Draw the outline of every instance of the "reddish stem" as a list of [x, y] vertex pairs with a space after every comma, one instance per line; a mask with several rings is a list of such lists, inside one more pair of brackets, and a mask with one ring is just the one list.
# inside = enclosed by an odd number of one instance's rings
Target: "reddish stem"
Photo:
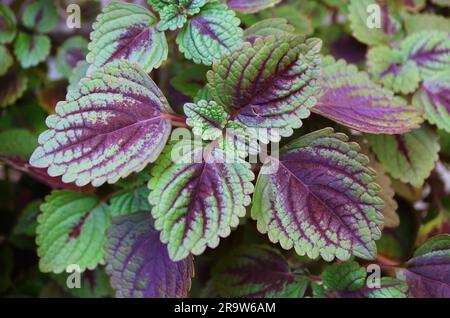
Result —
[[181, 115], [173, 114], [169, 114], [165, 113], [161, 115], [162, 120], [163, 119], [170, 119], [171, 121], [172, 126], [186, 128], [188, 128], [188, 126], [186, 123], [186, 121], [187, 117]]

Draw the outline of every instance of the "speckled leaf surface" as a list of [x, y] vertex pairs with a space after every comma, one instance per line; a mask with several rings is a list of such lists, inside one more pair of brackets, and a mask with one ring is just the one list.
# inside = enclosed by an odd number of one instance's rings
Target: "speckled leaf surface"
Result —
[[408, 261], [406, 269], [400, 270], [398, 276], [405, 279], [409, 286], [409, 291], [412, 296], [418, 298], [450, 298], [450, 235], [447, 234], [434, 237], [428, 241], [417, 250], [412, 258]]
[[235, 13], [219, 2], [215, 1], [206, 4], [197, 15], [193, 16], [180, 31], [176, 39], [179, 50], [184, 54], [186, 58], [192, 60], [198, 64], [210, 65], [214, 62], [220, 59], [222, 55], [230, 54], [232, 50], [238, 48], [242, 42], [243, 30], [239, 27], [240, 21], [235, 15]]
[[106, 240], [106, 230], [110, 223], [110, 219], [108, 215], [106, 206], [99, 199], [92, 195], [69, 191], [55, 191], [46, 197], [45, 203], [41, 207], [42, 214], [38, 218], [37, 236], [36, 241], [38, 248], [38, 254], [40, 258], [39, 267], [42, 272], [51, 272], [60, 273], [66, 270], [69, 265], [77, 264], [83, 272], [86, 269], [93, 269], [99, 264], [103, 263], [104, 253], [104, 244]]
[[227, 5], [227, 6], [236, 11], [247, 14], [251, 13], [255, 13], [262, 10], [272, 7], [281, 2], [281, 0], [224, 0]]
[[47, 168], [50, 176], [62, 176], [63, 182], [75, 182], [79, 187], [91, 183], [95, 186], [99, 186], [106, 182], [113, 183], [131, 173], [140, 171], [149, 163], [154, 161], [163, 149], [171, 130], [170, 119], [164, 118], [164, 114], [171, 111], [167, 101], [161, 91], [146, 73], [138, 66], [124, 60], [118, 63], [110, 64], [81, 81], [77, 88], [68, 92], [66, 100], [58, 103], [55, 114], [48, 117], [45, 124], [50, 128], [39, 136], [39, 146], [32, 155], [30, 162], [34, 167]]
[[270, 36], [258, 39], [252, 44], [246, 43], [239, 49], [224, 57], [218, 62], [213, 65], [213, 70], [207, 73], [208, 83], [208, 89], [215, 101], [228, 109], [235, 121], [252, 128], [268, 128], [277, 129], [279, 134], [268, 137], [274, 141], [278, 141], [281, 136], [290, 136], [295, 128], [299, 128], [302, 124], [302, 120], [310, 115], [310, 108], [316, 104], [320, 86], [318, 80], [320, 73], [320, 55], [321, 41], [317, 39], [311, 39], [305, 40], [301, 37], [294, 36], [277, 38]]
[[23, 32], [19, 32], [18, 36], [14, 45], [14, 52], [22, 67], [25, 68], [29, 68], [38, 64], [46, 59], [50, 52], [51, 42], [49, 37], [45, 35], [30, 35]]
[[112, 226], [108, 232], [108, 237], [106, 245], [106, 252], [107, 272], [111, 279], [111, 284], [116, 292], [116, 296], [122, 298], [165, 298], [186, 297], [191, 285], [191, 279], [194, 275], [193, 260], [192, 256], [174, 263], [169, 257], [166, 246], [159, 239], [159, 232], [154, 229], [151, 217], [148, 213], [136, 213], [131, 215], [120, 217], [115, 219]]
[[[239, 218], [245, 216], [246, 211], [245, 207], [250, 204], [251, 200], [250, 196], [253, 191], [252, 181], [254, 177], [249, 164], [243, 160], [237, 159], [227, 163], [224, 151], [213, 145], [206, 149], [206, 155], [202, 156], [203, 149], [200, 144], [185, 148], [182, 142], [167, 148], [156, 162], [152, 171], [153, 178], [149, 181], [150, 195], [149, 200], [153, 207], [152, 214], [155, 219], [155, 228], [161, 231], [161, 241], [168, 244], [169, 256], [175, 261], [185, 258], [190, 254], [199, 255], [208, 247], [216, 248], [221, 237], [227, 237], [230, 233], [232, 228], [239, 224]], [[180, 153], [179, 158], [172, 158], [173, 153]]]
[[168, 46], [164, 33], [157, 30], [156, 27], [157, 18], [150, 12], [146, 9], [137, 5], [119, 2], [113, 2], [103, 9], [103, 13], [97, 17], [97, 21], [93, 26], [94, 31], [91, 34], [91, 41], [89, 44], [89, 53], [86, 60], [93, 65], [92, 69], [99, 68], [108, 63], [121, 59], [125, 59], [138, 64], [148, 73], [153, 69], [158, 67], [167, 59], [168, 51]]
[[347, 141], [346, 135], [334, 133], [330, 127], [304, 136], [282, 149], [279, 160], [275, 159], [279, 169], [273, 174], [259, 175], [253, 200], [252, 218], [256, 220], [259, 232], [268, 234], [270, 240], [275, 243], [279, 242], [284, 249], [294, 248], [299, 255], [306, 255], [311, 258], [316, 258], [320, 255], [324, 260], [329, 261], [334, 259], [347, 260], [352, 254], [365, 259], [374, 259], [376, 254], [375, 240], [379, 240], [381, 233], [380, 228], [383, 224], [382, 200], [376, 196], [380, 187], [374, 183], [374, 171], [368, 167], [368, 157], [359, 153], [359, 145]]
[[187, 124], [192, 127], [194, 134], [198, 135], [204, 140], [213, 140], [222, 135], [222, 131], [225, 127], [229, 114], [220, 106], [216, 102], [201, 100], [195, 104], [190, 103], [184, 104], [184, 112], [188, 117], [186, 121]]
[[173, 31], [177, 29], [182, 27], [186, 22], [189, 16], [195, 15], [200, 12], [200, 8], [206, 4], [207, 0], [162, 0], [164, 1], [156, 0], [149, 0], [148, 2], [153, 9], [159, 13], [160, 19], [157, 26], [160, 31], [171, 30]]
[[433, 169], [438, 159], [438, 153], [440, 148], [436, 137], [431, 130], [424, 126], [423, 128], [412, 130], [411, 132], [401, 135], [388, 136], [386, 135], [369, 135], [367, 136], [372, 148], [378, 159], [383, 165], [385, 169], [391, 176], [404, 182], [408, 182], [416, 187], [420, 187], [428, 177]]
[[347, 65], [343, 59], [336, 62], [333, 58], [326, 58], [322, 64], [323, 84], [322, 83], [323, 94], [316, 106], [313, 107], [312, 111], [353, 129], [365, 132], [377, 134], [398, 134], [406, 132], [414, 128], [418, 128], [420, 123], [423, 121], [420, 111], [406, 104], [404, 100], [397, 98], [389, 91], [372, 82], [366, 73], [357, 71], [359, 70], [353, 65]]
[[450, 132], [450, 67], [449, 71], [438, 73], [435, 75], [424, 80], [419, 91], [414, 96], [413, 101], [413, 105], [420, 109], [424, 109], [426, 119], [431, 123], [436, 125], [441, 129]]
[[7, 5], [0, 3], [0, 44], [10, 43], [14, 40], [17, 30], [17, 22], [14, 13]]
[[298, 274], [291, 272], [288, 264], [284, 257], [276, 250], [267, 246], [261, 245], [248, 245], [237, 248], [218, 261], [212, 272], [213, 282], [222, 297], [247, 298], [299, 298], [303, 297], [307, 287], [308, 281], [305, 275]]

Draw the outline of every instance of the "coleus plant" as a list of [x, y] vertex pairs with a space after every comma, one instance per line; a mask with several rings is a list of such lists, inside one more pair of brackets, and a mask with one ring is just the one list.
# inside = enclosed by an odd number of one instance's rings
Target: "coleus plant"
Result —
[[[411, 194], [424, 185], [438, 162], [440, 146], [433, 124], [450, 134], [450, 33], [440, 30], [443, 17], [420, 13], [426, 1], [326, 0], [327, 5], [306, 3], [304, 15], [332, 10], [334, 16], [347, 16], [353, 37], [369, 46], [366, 69], [329, 55], [323, 40], [303, 31], [314, 27], [326, 29], [316, 13], [310, 18], [311, 27], [295, 24], [287, 12], [298, 9], [294, 1], [149, 0], [147, 6], [113, 1], [96, 17], [89, 43], [82, 37], [72, 37], [57, 49], [57, 70], [70, 83], [65, 98], [49, 110], [45, 129], [35, 141], [27, 130], [0, 132], [0, 156], [7, 163], [56, 189], [40, 203], [35, 230], [40, 271], [59, 275], [75, 264], [80, 271], [101, 278], [103, 265], [117, 297], [188, 297], [195, 265], [205, 254], [214, 256], [209, 279], [201, 295], [222, 297], [450, 297], [450, 236], [442, 229], [429, 240], [429, 231], [417, 243], [424, 243], [413, 255], [407, 254], [394, 260], [383, 254], [393, 253], [396, 231], [403, 230], [395, 195], [419, 202]], [[17, 20], [11, 8], [1, 5], [0, 52], [5, 56], [0, 66], [1, 75], [13, 78], [25, 76], [14, 68], [8, 45], [14, 42], [14, 52], [21, 68], [30, 68], [49, 56], [51, 43], [47, 35], [56, 22], [53, 2], [40, 1], [26, 6], [21, 22], [34, 33], [18, 32]], [[226, 238], [241, 228], [255, 228], [269, 240], [261, 244], [262, 238], [253, 233], [228, 252]], [[14, 87], [4, 91], [0, 105], [9, 106], [22, 96], [27, 84], [10, 83]], [[371, 17], [367, 7], [376, 4], [381, 15], [382, 28], [369, 29], [365, 22]], [[372, 262], [384, 270], [376, 287], [368, 285], [368, 271]], [[424, 23], [429, 30], [412, 30], [410, 19], [427, 19], [436, 23]], [[27, 148], [11, 146], [6, 140], [33, 140]], [[162, 70], [175, 68], [173, 80]], [[257, 163], [249, 161], [255, 154], [265, 158]], [[223, 244], [226, 255], [214, 254]], [[439, 0], [429, 9], [442, 10]], [[184, 132], [192, 137], [181, 141], [177, 140]], [[183, 93], [183, 102], [176, 101], [177, 94]], [[36, 203], [26, 214], [36, 211]], [[272, 152], [264, 152], [270, 143]]]

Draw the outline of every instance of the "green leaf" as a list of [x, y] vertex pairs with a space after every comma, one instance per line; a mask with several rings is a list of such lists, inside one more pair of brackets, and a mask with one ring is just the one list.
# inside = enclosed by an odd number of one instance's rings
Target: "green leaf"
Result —
[[0, 65], [0, 76], [2, 76], [6, 73], [13, 63], [13, 58], [6, 47], [2, 45], [0, 45], [0, 58], [1, 56]]
[[126, 59], [133, 63], [139, 64], [147, 74], [153, 69], [157, 68], [167, 59], [168, 51], [168, 46], [164, 32], [157, 31], [156, 26], [157, 19], [151, 12], [144, 8], [134, 4], [119, 2], [113, 2], [105, 7], [93, 25], [93, 31], [91, 34], [91, 41], [88, 46], [90, 52], [86, 58], [87, 62], [93, 64], [92, 69], [101, 68], [106, 64], [121, 59]]
[[148, 2], [152, 7], [155, 11], [159, 12], [160, 20], [157, 26], [160, 31], [164, 31], [168, 29], [173, 31], [182, 27], [186, 23], [188, 16], [194, 15], [200, 12], [200, 8], [204, 6], [207, 1], [205, 0], [166, 0], [162, 1], [158, 0], [148, 0]]
[[50, 0], [41, 0], [37, 1], [34, 1], [25, 8], [22, 18], [23, 23], [25, 27], [36, 32], [42, 33], [46, 33], [50, 31], [57, 22], [57, 10], [54, 1]]
[[87, 194], [69, 191], [55, 191], [46, 197], [45, 202], [41, 207], [42, 214], [38, 218], [37, 236], [36, 240], [38, 247], [38, 254], [40, 258], [39, 267], [42, 272], [49, 272], [60, 273], [65, 271], [68, 266], [74, 264], [78, 265], [82, 271], [89, 269], [91, 270], [104, 263], [104, 246], [106, 239], [106, 230], [109, 226], [111, 221], [107, 211], [106, 205], [102, 203], [94, 196]]
[[37, 218], [40, 212], [40, 205], [42, 204], [42, 200], [38, 199], [33, 201], [27, 205], [25, 209], [22, 211], [14, 228], [12, 232], [16, 235], [36, 236]]
[[151, 212], [151, 207], [148, 201], [149, 192], [148, 187], [144, 186], [139, 188], [127, 190], [120, 192], [112, 197], [110, 201], [109, 210], [112, 217], [121, 216], [133, 213], [144, 211]]
[[31, 35], [21, 32], [20, 32], [15, 43], [14, 48], [14, 52], [16, 56], [23, 68], [27, 68], [38, 65], [38, 64], [46, 59], [50, 52], [51, 42], [49, 37], [45, 35]]
[[24, 93], [27, 88], [28, 78], [22, 73], [16, 72], [15, 70], [11, 70], [4, 75], [0, 77], [0, 83], [3, 83], [0, 86], [0, 108], [8, 106], [15, 103]]
[[197, 94], [199, 90], [203, 88], [206, 82], [206, 72], [210, 69], [203, 65], [194, 64], [190, 64], [181, 70], [177, 70], [175, 76], [171, 79], [170, 84], [177, 90], [183, 94], [190, 97], [194, 98]]
[[254, 41], [258, 37], [262, 37], [272, 35], [277, 36], [286, 36], [294, 34], [295, 29], [292, 25], [288, 24], [287, 20], [283, 18], [272, 18], [270, 19], [266, 19], [256, 23], [251, 26], [244, 31], [244, 38], [248, 41]]
[[220, 296], [238, 298], [242, 297], [273, 298], [300, 298], [304, 296], [308, 283], [306, 276], [300, 273], [291, 272], [287, 262], [281, 254], [276, 250], [270, 247], [262, 245], [249, 245], [236, 248], [226, 256], [218, 261], [212, 272], [213, 281], [215, 286], [219, 292]]
[[26, 161], [27, 161], [38, 144], [37, 140], [37, 136], [25, 129], [10, 129], [0, 133], [0, 156], [13, 157], [18, 157]]
[[213, 140], [222, 135], [222, 131], [225, 127], [229, 115], [223, 108], [213, 101], [208, 102], [204, 100], [201, 100], [195, 104], [190, 103], [184, 104], [184, 113], [188, 116], [186, 123], [193, 128], [193, 133], [199, 136], [204, 140]]
[[176, 261], [186, 258], [189, 254], [200, 255], [208, 247], [214, 248], [219, 244], [220, 238], [229, 236], [231, 229], [239, 224], [239, 218], [245, 216], [246, 208], [251, 202], [250, 194], [252, 193], [254, 176], [249, 163], [236, 158], [231, 162], [226, 161], [226, 153], [212, 144], [206, 148], [204, 144], [195, 144], [179, 142], [168, 146], [155, 164], [152, 170], [153, 177], [149, 183], [150, 193], [149, 202], [153, 205], [152, 214], [155, 219], [155, 228], [161, 232], [161, 241], [168, 244], [169, 255], [172, 260]]
[[344, 290], [353, 291], [362, 288], [365, 284], [367, 274], [365, 268], [360, 267], [358, 263], [354, 261], [349, 261], [339, 264], [333, 264], [327, 267], [323, 273], [322, 272], [323, 283], [326, 287], [332, 290]]
[[17, 23], [14, 12], [7, 6], [1, 3], [0, 4], [0, 44], [9, 43], [13, 41], [16, 35], [17, 29]]
[[425, 14], [410, 15], [406, 15], [404, 23], [405, 23], [405, 28], [408, 35], [415, 33], [421, 32], [425, 30], [434, 31], [441, 31], [450, 32], [450, 19], [446, 18], [442, 16], [429, 13], [423, 13]]
[[425, 126], [419, 129], [416, 129], [406, 134], [390, 136], [386, 135], [366, 135], [369, 141], [373, 150], [387, 172], [395, 178], [404, 182], [408, 182], [417, 187], [421, 187], [432, 171], [438, 159], [438, 153], [440, 148], [436, 136]]
[[80, 61], [84, 61], [86, 55], [88, 51], [88, 43], [86, 39], [80, 36], [74, 36], [65, 41], [58, 49], [56, 60], [56, 65], [58, 72], [66, 78], [70, 78], [75, 68]]
[[242, 42], [243, 31], [239, 26], [241, 21], [236, 17], [234, 12], [230, 10], [223, 4], [216, 1], [207, 3], [201, 10], [200, 13], [191, 18], [185, 26], [180, 30], [176, 40], [180, 51], [184, 54], [187, 59], [192, 60], [198, 64], [210, 65], [221, 58], [221, 56], [229, 53], [240, 46]]

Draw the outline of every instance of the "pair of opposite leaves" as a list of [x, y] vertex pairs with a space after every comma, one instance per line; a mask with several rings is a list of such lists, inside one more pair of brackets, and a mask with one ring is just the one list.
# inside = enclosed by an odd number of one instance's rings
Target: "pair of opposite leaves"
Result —
[[[298, 253], [330, 260], [334, 258], [347, 259], [352, 254], [372, 259], [376, 252], [374, 240], [379, 239], [382, 223], [381, 200], [375, 196], [378, 188], [373, 182], [373, 172], [367, 166], [367, 157], [358, 154], [358, 145], [346, 142], [346, 137], [327, 129], [303, 137], [285, 149], [280, 158], [281, 168], [274, 176], [259, 176], [252, 215], [258, 221], [258, 228], [285, 248], [295, 247]], [[171, 128], [170, 108], [164, 96], [155, 84], [140, 67], [124, 60], [106, 66], [81, 81], [78, 87], [68, 93], [67, 100], [56, 105], [56, 115], [48, 116], [47, 123], [49, 129], [40, 136], [39, 145], [30, 160], [33, 166], [47, 168], [51, 176], [62, 176], [63, 182], [74, 182], [80, 186], [90, 183], [98, 187], [105, 182], [113, 183], [133, 172], [139, 171], [159, 157], [169, 137]], [[252, 44], [247, 43], [215, 64], [208, 76], [208, 88], [214, 100], [227, 109], [238, 112], [234, 119], [247, 127], [280, 129], [282, 136], [288, 136], [301, 125], [301, 119], [308, 117], [320, 91], [320, 41], [313, 39], [305, 41], [299, 36], [257, 38]], [[205, 163], [184, 165], [171, 163], [164, 153], [154, 168], [150, 186], [156, 228], [162, 231], [161, 240], [167, 242], [171, 259], [177, 260], [187, 257], [189, 253], [200, 254], [207, 246], [215, 247], [245, 213], [245, 208], [251, 201], [253, 174], [248, 165], [239, 161], [233, 164]], [[327, 106], [326, 99], [333, 95], [342, 99], [333, 99], [344, 108], [356, 106], [355, 99], [374, 107], [356, 114], [361, 121], [373, 111], [382, 119], [367, 128], [372, 132], [399, 133], [417, 126], [421, 119], [417, 112], [396, 101], [392, 95], [368, 81], [357, 83], [352, 77], [367, 78], [353, 67], [327, 59], [325, 72], [330, 77], [316, 110]], [[335, 120], [356, 128], [362, 128], [350, 111], [343, 115], [337, 114]], [[348, 76], [336, 81], [331, 79], [340, 71], [347, 72]], [[292, 197], [302, 198], [296, 202], [290, 201]], [[203, 193], [191, 190], [202, 187]], [[222, 151], [216, 147], [213, 155]]]

